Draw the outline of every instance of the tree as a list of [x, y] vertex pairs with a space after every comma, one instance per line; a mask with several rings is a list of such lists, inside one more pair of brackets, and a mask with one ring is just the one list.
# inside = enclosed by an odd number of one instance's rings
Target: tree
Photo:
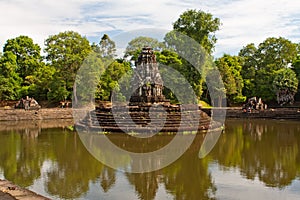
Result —
[[17, 67], [16, 71], [23, 80], [28, 76], [32, 75], [34, 72], [36, 70], [41, 66], [42, 62], [42, 58], [40, 54], [41, 49], [38, 44], [34, 44], [33, 40], [27, 36], [20, 36], [13, 39], [9, 39], [4, 46], [3, 51], [4, 53], [9, 51], [13, 53], [16, 57]]
[[229, 103], [240, 103], [245, 101], [246, 99], [247, 98], [242, 95], [242, 90], [244, 85], [242, 77], [240, 73], [242, 68], [240, 64], [240, 58], [237, 56], [233, 56], [227, 55], [225, 54], [224, 56], [220, 58], [215, 61], [217, 67], [220, 72], [226, 91], [227, 98]]
[[109, 65], [111, 63], [116, 56], [116, 47], [115, 42], [111, 40], [107, 34], [104, 34], [101, 39], [98, 45], [94, 43], [91, 45], [92, 49], [96, 54], [105, 64], [106, 61]]
[[111, 40], [107, 34], [104, 34], [99, 43], [99, 48], [100, 52], [99, 52], [102, 57], [110, 60], [114, 59], [116, 56], [116, 47], [115, 42]]
[[135, 38], [129, 42], [127, 47], [126, 48], [124, 58], [130, 57], [130, 56], [132, 57], [131, 60], [137, 60], [138, 56], [141, 51], [143, 47], [147, 46], [151, 47], [154, 51], [160, 51], [165, 47], [163, 43], [158, 41], [159, 40], [149, 37], [141, 36], [136, 38]]
[[276, 93], [277, 99], [278, 104], [282, 105], [288, 103], [293, 103], [294, 101], [294, 95], [296, 94], [298, 86], [298, 80], [296, 75], [294, 71], [288, 68], [286, 70], [285, 68], [277, 71], [273, 82], [273, 86]]
[[255, 81], [256, 73], [258, 62], [256, 58], [257, 49], [253, 43], [247, 45], [240, 50], [239, 55], [241, 62], [242, 67], [241, 71], [241, 75], [243, 79], [244, 83], [244, 86], [242, 92], [246, 97], [251, 97], [256, 96], [255, 92]]
[[257, 59], [259, 63], [258, 68], [258, 70], [262, 68], [264, 68], [268, 71], [276, 71], [280, 69], [284, 68], [291, 64], [297, 55], [297, 45], [288, 40], [282, 37], [277, 38], [271, 37], [269, 38], [268, 38], [263, 42], [259, 44], [257, 51]]
[[[114, 90], [117, 94], [121, 95], [122, 91], [120, 91], [120, 81], [122, 81], [122, 77], [131, 69], [129, 63], [121, 60], [117, 60], [110, 64], [102, 74], [99, 85], [98, 86], [98, 93], [95, 95], [102, 100], [106, 100], [111, 101], [113, 92]], [[126, 77], [125, 79], [130, 79], [130, 77]], [[124, 84], [121, 85], [125, 86]]]
[[[34, 96], [37, 100], [47, 100], [48, 98], [48, 93], [49, 93], [53, 92], [50, 90], [54, 88], [52, 87], [51, 87], [54, 82], [55, 78], [56, 70], [53, 66], [48, 64], [49, 65], [43, 65], [38, 69], [35, 71], [32, 77], [29, 77], [31, 82], [30, 86], [28, 88], [28, 93], [30, 96]], [[52, 99], [54, 98], [49, 98]]]
[[97, 90], [97, 86], [98, 86], [101, 74], [105, 70], [104, 65], [101, 58], [100, 58], [98, 53], [94, 52], [93, 52], [89, 54], [89, 55], [84, 61], [80, 69], [77, 74], [76, 79], [78, 95], [78, 98], [80, 98], [82, 106], [85, 104], [93, 103], [91, 102], [94, 100], [95, 96], [99, 98], [99, 91]]
[[[292, 68], [291, 68], [295, 73], [297, 77], [299, 83], [300, 79], [300, 55], [297, 55], [297, 56], [294, 60], [292, 64]], [[299, 99], [300, 93], [300, 84], [298, 84], [298, 87], [297, 92], [295, 98], [296, 100]]]
[[200, 11], [194, 10], [188, 10], [179, 16], [181, 17], [174, 22], [173, 26], [173, 30], [177, 31], [186, 35], [192, 38], [198, 42], [209, 54], [211, 54], [214, 48], [215, 42], [216, 44], [217, 39], [214, 33], [218, 30], [219, 30], [220, 22], [219, 18], [214, 18], [212, 14], [203, 12], [204, 11], [198, 10]]
[[253, 96], [257, 96], [261, 97], [264, 101], [270, 101], [275, 100], [275, 95], [272, 86], [272, 84], [276, 74], [276, 71], [280, 69], [287, 68], [293, 61], [297, 55], [297, 45], [286, 39], [281, 37], [277, 38], [271, 37], [259, 44], [257, 49], [253, 44], [249, 44], [241, 50], [239, 54], [243, 58], [242, 71], [241, 73], [243, 77], [245, 86], [244, 94], [248, 97]]
[[167, 47], [174, 50], [179, 54], [183, 64], [178, 71], [188, 80], [199, 100], [203, 92], [203, 83], [205, 79], [205, 74], [208, 69], [211, 63], [206, 61], [210, 59], [210, 57], [217, 39], [214, 34], [218, 29], [219, 31], [220, 22], [218, 18], [214, 18], [211, 13], [206, 13], [200, 10], [199, 11], [193, 10], [188, 10], [180, 15], [179, 19], [173, 23], [173, 31], [167, 33], [164, 39]]
[[8, 51], [7, 50], [0, 58], [0, 100], [15, 100], [19, 98], [19, 91], [21, 87], [21, 84], [22, 80], [18, 75], [16, 72], [17, 66], [16, 57], [12, 52]]
[[[45, 45], [46, 46], [45, 51], [47, 53], [46, 58], [56, 70], [55, 77], [52, 90], [49, 92], [56, 93], [61, 90], [61, 94], [53, 95], [49, 94], [49, 96], [61, 98], [55, 100], [63, 100], [70, 97], [71, 92], [73, 88], [74, 104], [76, 105], [77, 103], [76, 82], [74, 83], [77, 70], [79, 69], [82, 64], [84, 60], [89, 54], [92, 50], [88, 40], [77, 32], [69, 31], [65, 31], [67, 32], [62, 32], [56, 35], [51, 36], [46, 40]], [[60, 99], [63, 97], [64, 99]]]

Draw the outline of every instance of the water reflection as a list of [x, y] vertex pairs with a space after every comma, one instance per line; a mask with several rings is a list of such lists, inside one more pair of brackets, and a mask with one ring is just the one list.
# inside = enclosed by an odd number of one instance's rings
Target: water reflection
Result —
[[258, 120], [240, 120], [236, 121], [232, 120], [228, 120], [226, 124], [226, 132], [220, 139], [211, 155], [222, 167], [235, 167], [239, 169], [242, 175], [249, 179], [253, 179], [257, 177], [268, 186], [281, 188], [290, 184], [299, 175], [300, 169], [300, 156], [298, 148], [299, 147], [300, 127], [297, 122], [290, 121]]
[[[222, 171], [230, 174], [232, 169], [236, 169], [245, 179], [252, 180], [258, 179], [268, 187], [283, 190], [300, 177], [300, 155], [299, 151], [300, 139], [300, 127], [297, 122], [265, 120], [261, 121], [251, 120], [228, 120], [225, 126], [226, 128], [212, 152], [204, 159], [198, 159], [198, 153], [204, 138], [202, 134], [197, 135], [193, 143], [186, 153], [175, 162], [164, 169], [148, 173], [121, 173], [105, 166], [95, 159], [84, 147], [78, 135], [67, 128], [68, 124], [61, 123], [60, 128], [43, 124], [32, 124], [28, 127], [14, 126], [10, 129], [0, 124], [0, 171], [6, 179], [24, 187], [31, 187], [37, 183], [42, 183], [42, 190], [36, 191], [55, 199], [100, 199], [105, 196], [107, 200], [117, 193], [124, 199], [132, 199], [132, 195], [137, 199], [149, 200], [156, 199], [164, 199], [168, 195], [175, 199], [185, 199], [190, 200], [197, 199], [216, 199], [218, 187], [212, 174], [212, 170]], [[109, 139], [119, 146], [135, 152], [140, 152], [141, 144], [148, 151], [149, 144], [155, 149], [168, 143], [174, 136], [156, 136], [150, 141], [140, 142], [138, 146], [136, 140], [124, 135], [111, 135]], [[238, 190], [237, 185], [230, 185], [228, 189]], [[210, 169], [212, 162], [218, 165], [217, 169]], [[296, 194], [300, 195], [299, 190]]]

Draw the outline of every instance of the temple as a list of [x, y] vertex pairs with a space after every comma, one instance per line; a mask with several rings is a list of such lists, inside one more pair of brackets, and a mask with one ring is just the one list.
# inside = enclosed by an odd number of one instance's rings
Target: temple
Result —
[[138, 105], [141, 103], [150, 103], [165, 102], [166, 100], [162, 92], [163, 90], [163, 82], [161, 76], [159, 72], [158, 67], [156, 60], [156, 57], [151, 47], [144, 47], [136, 62], [136, 67], [132, 83], [134, 89], [133, 94], [130, 99], [130, 105]]
[[206, 130], [209, 128], [219, 128], [220, 124], [215, 122], [195, 104], [189, 105], [185, 105], [171, 104], [169, 100], [163, 95], [163, 81], [159, 72], [154, 51], [149, 47], [144, 47], [135, 64], [134, 72], [131, 83], [132, 91], [128, 104], [124, 105], [113, 104], [109, 106], [102, 104], [96, 106], [95, 110], [89, 111], [84, 119], [80, 120], [75, 127], [80, 129], [107, 132], [121, 132], [126, 133], [130, 132], [141, 133], [195, 131]]

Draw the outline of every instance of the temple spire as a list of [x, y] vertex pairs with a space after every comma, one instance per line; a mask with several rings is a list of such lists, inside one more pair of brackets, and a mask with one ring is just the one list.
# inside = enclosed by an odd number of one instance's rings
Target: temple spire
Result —
[[151, 47], [144, 47], [136, 62], [136, 67], [132, 83], [134, 90], [133, 94], [130, 99], [130, 104], [143, 103], [152, 103], [165, 102], [166, 100], [162, 93], [163, 89], [163, 82], [161, 76], [159, 72], [158, 67], [156, 60], [156, 57]]

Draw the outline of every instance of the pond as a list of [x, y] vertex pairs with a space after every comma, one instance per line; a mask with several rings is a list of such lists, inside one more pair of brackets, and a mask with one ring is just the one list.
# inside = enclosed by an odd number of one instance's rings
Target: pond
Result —
[[[268, 120], [247, 120], [227, 119], [225, 125], [225, 129], [212, 151], [203, 159], [199, 159], [198, 154], [205, 135], [198, 134], [189, 149], [177, 160], [166, 168], [147, 173], [129, 173], [107, 167], [93, 157], [86, 149], [82, 143], [78, 134], [69, 128], [70, 122], [47, 122], [16, 124], [0, 124], [0, 179], [6, 179], [52, 199], [116, 199], [128, 200], [141, 199], [145, 200], [158, 199], [184, 199], [188, 200], [211, 199], [300, 199], [300, 124], [296, 121]], [[128, 141], [128, 135], [109, 135], [110, 140], [116, 144], [121, 145], [126, 142], [129, 149], [140, 148], [132, 141]], [[157, 148], [169, 142], [175, 136], [169, 135], [159, 135], [152, 138], [155, 143], [149, 143]]]

